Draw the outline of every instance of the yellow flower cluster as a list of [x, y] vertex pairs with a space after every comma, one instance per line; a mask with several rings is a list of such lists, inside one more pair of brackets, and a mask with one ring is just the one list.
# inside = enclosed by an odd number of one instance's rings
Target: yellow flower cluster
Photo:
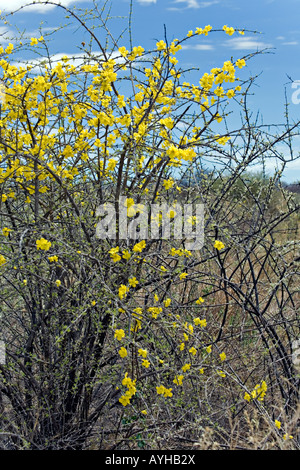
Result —
[[122, 381], [122, 385], [127, 387], [127, 390], [124, 395], [122, 395], [119, 399], [119, 401], [124, 407], [130, 404], [131, 397], [135, 395], [136, 391], [136, 380], [137, 379], [133, 380], [129, 377], [128, 378], [128, 374], [126, 371], [124, 379]]
[[148, 312], [152, 314], [152, 318], [156, 319], [158, 315], [162, 312], [162, 307], [149, 307], [147, 310]]
[[146, 247], [146, 243], [145, 240], [142, 240], [142, 241], [134, 245], [133, 250], [135, 252], [142, 252], [142, 250]]
[[205, 327], [207, 326], [207, 322], [206, 319], [202, 319], [202, 320], [198, 317], [193, 319], [194, 323], [196, 326]]
[[244, 396], [244, 399], [249, 402], [253, 399], [257, 399], [259, 401], [263, 401], [267, 391], [267, 385], [265, 381], [262, 381], [261, 384], [257, 384], [251, 393], [252, 394], [250, 394], [246, 392]]
[[51, 246], [51, 242], [45, 239], [46, 238], [42, 238], [36, 241], [36, 246], [39, 251], [39, 249], [42, 250], [47, 251], [49, 250]]
[[185, 257], [191, 256], [191, 251], [182, 248], [176, 249], [173, 247], [172, 247], [169, 253], [172, 256], [187, 256]]
[[223, 27], [223, 31], [224, 30], [226, 34], [230, 35], [230, 36], [234, 34], [235, 30], [233, 27], [229, 27], [226, 25], [224, 25]]
[[122, 284], [119, 288], [118, 294], [119, 292], [119, 297], [121, 300], [125, 297], [126, 297], [127, 294], [129, 289], [127, 286]]
[[118, 247], [111, 248], [109, 251], [110, 256], [113, 261], [116, 262], [120, 261], [121, 259], [121, 257], [118, 252], [119, 252], [119, 247], [117, 246]]
[[141, 307], [138, 307], [133, 310], [133, 314], [132, 315], [134, 320], [134, 324], [131, 328], [131, 331], [136, 331], [142, 328], [143, 311]]
[[173, 397], [172, 388], [167, 388], [162, 385], [156, 387], [157, 393], [163, 395], [165, 397]]
[[183, 380], [184, 376], [182, 375], [178, 375], [174, 378], [173, 383], [175, 383], [176, 385], [180, 385], [181, 387]]

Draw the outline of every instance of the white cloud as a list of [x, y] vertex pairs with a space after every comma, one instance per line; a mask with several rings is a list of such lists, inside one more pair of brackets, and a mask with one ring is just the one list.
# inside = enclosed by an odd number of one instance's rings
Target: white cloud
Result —
[[[44, 13], [57, 7], [51, 4], [46, 5], [36, 0], [31, 6], [30, 4], [34, 2], [27, 0], [10, 0], [9, 2], [6, 0], [0, 0], [0, 8], [4, 13], [8, 13], [16, 10], [20, 8], [25, 5], [29, 5], [25, 8], [24, 8], [19, 11], [26, 12], [30, 11], [37, 13]], [[79, 0], [65, 0], [61, 0], [57, 3], [67, 7], [74, 3], [78, 2]], [[79, 1], [83, 2], [90, 1], [88, 0], [81, 0]]]
[[[51, 56], [51, 64], [55, 66], [59, 62], [61, 61], [64, 56], [69, 58], [68, 64], [77, 67], [79, 67], [87, 63], [93, 63], [103, 60], [103, 55], [101, 51], [92, 51], [90, 56], [87, 56], [83, 53], [67, 54], [69, 53], [58, 53]], [[49, 59], [46, 57], [40, 57], [42, 58], [29, 60], [26, 62], [18, 61], [11, 64], [20, 67], [25, 67], [29, 65], [33, 66], [32, 73], [39, 73], [39, 69], [45, 65], [43, 64], [49, 64]], [[115, 52], [110, 55], [110, 58], [114, 59], [117, 63], [122, 64], [124, 63], [124, 60], [116, 50]]]
[[262, 41], [255, 40], [254, 38], [238, 37], [236, 38], [229, 39], [226, 43], [223, 43], [223, 45], [237, 50], [260, 50], [273, 47], [272, 44], [262, 42]]
[[155, 4], [157, 0], [137, 0], [139, 4], [140, 3], [142, 5], [149, 5], [154, 3]]
[[181, 3], [186, 3], [186, 8], [199, 8], [199, 2], [196, 0], [175, 0], [174, 4]]
[[[72, 54], [63, 53], [59, 53], [52, 56], [51, 57], [51, 63], [54, 64], [57, 62], [61, 61], [62, 57], [69, 57], [70, 59], [68, 63], [68, 64], [73, 65], [76, 67], [83, 65], [84, 61], [84, 57], [82, 53]], [[36, 74], [37, 73], [39, 73], [37, 69], [45, 63], [49, 64], [49, 60], [47, 57], [43, 57], [38, 59], [28, 60], [28, 62], [16, 62], [11, 65], [16, 65], [19, 67], [25, 67], [30, 64], [31, 65], [35, 67]]]
[[286, 46], [292, 45], [292, 46], [300, 44], [297, 42], [299, 41], [292, 41], [288, 42], [283, 42], [282, 45], [288, 45]]
[[214, 48], [214, 46], [210, 44], [199, 44], [195, 45], [186, 45], [182, 46], [182, 50], [213, 50]]
[[219, 0], [204, 1], [194, 0], [174, 0], [173, 4], [177, 4], [181, 3], [186, 4], [181, 7], [182, 8], [176, 7], [169, 7], [168, 10], [179, 11], [183, 8], [186, 9], [194, 9], [205, 8], [215, 4], [219, 3]]

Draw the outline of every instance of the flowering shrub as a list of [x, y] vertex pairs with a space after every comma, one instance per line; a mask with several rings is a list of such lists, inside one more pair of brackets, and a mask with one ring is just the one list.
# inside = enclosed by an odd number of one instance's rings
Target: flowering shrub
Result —
[[[271, 414], [270, 389], [290, 415], [296, 403], [295, 378], [289, 356], [289, 342], [295, 322], [293, 282], [284, 262], [279, 261], [274, 229], [289, 217], [293, 225], [296, 202], [290, 199], [283, 216], [272, 209], [273, 179], [263, 195], [256, 195], [242, 177], [248, 166], [279, 142], [292, 137], [291, 129], [266, 144], [255, 135], [258, 151], [246, 147], [239, 160], [235, 134], [221, 127], [226, 118], [224, 107], [233, 100], [243, 106], [246, 89], [238, 74], [250, 57], [239, 57], [229, 60], [198, 77], [198, 85], [188, 82], [177, 55], [184, 43], [196, 37], [216, 34], [245, 34], [226, 24], [220, 32], [209, 25], [189, 31], [184, 39], [159, 40], [152, 51], [116, 43], [105, 49], [93, 30], [74, 12], [60, 5], [91, 36], [91, 50], [86, 49], [81, 63], [76, 65], [66, 56], [56, 63], [50, 57], [38, 63], [38, 72], [31, 64], [19, 66], [13, 60], [14, 44], [1, 49], [0, 67], [5, 88], [5, 99], [1, 107], [0, 132], [1, 168], [1, 294], [4, 307], [2, 331], [6, 346], [7, 361], [0, 368], [0, 392], [5, 401], [5, 411], [0, 415], [11, 446], [16, 448], [79, 449], [90, 448], [100, 426], [107, 438], [98, 443], [99, 447], [119, 445], [131, 434], [127, 424], [131, 419], [140, 421], [150, 442], [149, 424], [154, 422], [158, 436], [163, 435], [158, 422], [179, 422], [180, 409], [187, 413], [192, 423], [203, 416], [203, 425], [216, 421], [225, 426], [227, 407], [235, 419], [245, 407], [257, 406], [262, 413]], [[206, 201], [205, 245], [201, 251], [188, 249], [185, 239], [177, 240], [163, 236], [151, 241], [145, 237], [137, 240], [140, 228], [133, 224], [146, 205], [168, 202], [170, 221], [176, 217], [176, 203], [191, 200]], [[96, 236], [97, 206], [109, 203], [115, 210], [117, 233], [100, 240]], [[272, 367], [257, 366], [256, 358], [236, 351], [248, 342], [264, 349]], [[219, 158], [232, 173], [225, 176], [202, 170], [205, 158]], [[130, 236], [121, 238], [120, 196], [124, 196], [127, 216], [132, 222]], [[27, 46], [47, 53], [45, 35], [31, 40]], [[277, 388], [272, 370], [274, 365], [281, 367], [284, 378]], [[246, 121], [241, 130], [251, 142], [255, 128]], [[249, 216], [252, 198], [256, 201], [258, 212], [254, 226]], [[280, 256], [290, 257], [293, 240], [280, 250]], [[280, 327], [271, 310], [275, 304], [280, 309]], [[211, 411], [217, 406], [222, 408], [222, 417], [217, 419]], [[241, 180], [244, 185], [239, 195], [233, 194]], [[267, 285], [261, 293], [258, 289], [262, 277]], [[279, 425], [271, 421], [273, 432], [280, 433]], [[158, 228], [162, 226], [162, 216], [155, 218]], [[190, 215], [189, 224], [195, 224], [195, 216]], [[225, 392], [230, 387], [230, 399]]]

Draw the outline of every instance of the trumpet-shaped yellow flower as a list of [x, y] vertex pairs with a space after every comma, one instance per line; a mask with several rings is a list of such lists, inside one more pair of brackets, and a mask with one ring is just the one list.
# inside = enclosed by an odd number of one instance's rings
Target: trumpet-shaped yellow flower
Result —
[[45, 239], [46, 238], [42, 238], [36, 241], [36, 245], [37, 249], [38, 249], [42, 250], [47, 251], [49, 250], [51, 246], [51, 242]]
[[216, 240], [214, 244], [214, 248], [215, 248], [219, 251], [225, 247], [225, 246], [221, 241], [217, 240]]
[[121, 358], [123, 358], [127, 357], [128, 354], [126, 349], [125, 347], [121, 347], [119, 351], [119, 354]]
[[122, 284], [119, 288], [118, 294], [119, 292], [119, 297], [121, 300], [125, 297], [126, 297], [128, 291], [128, 287], [127, 286]]
[[115, 330], [115, 332], [114, 337], [119, 341], [120, 341], [125, 337], [125, 333], [123, 329], [119, 329]]
[[173, 381], [173, 383], [175, 383], [177, 385], [182, 385], [183, 380], [184, 376], [183, 375], [179, 375], [175, 377]]
[[147, 350], [140, 348], [138, 350], [138, 354], [144, 358], [145, 360], [147, 356]]
[[166, 49], [166, 43], [162, 40], [158, 42], [157, 41], [156, 46], [158, 51], [162, 51]]
[[128, 281], [131, 287], [136, 287], [139, 283], [139, 281], [135, 278], [137, 277], [133, 277], [128, 280]]
[[226, 359], [226, 355], [223, 351], [219, 356], [221, 361], [225, 361]]

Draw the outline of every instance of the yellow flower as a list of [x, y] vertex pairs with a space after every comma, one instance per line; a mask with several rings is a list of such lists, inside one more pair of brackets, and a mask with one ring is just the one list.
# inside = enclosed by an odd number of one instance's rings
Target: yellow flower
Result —
[[162, 385], [157, 387], [156, 386], [157, 394], [162, 394], [166, 397], [172, 397], [173, 393], [172, 395], [172, 388], [168, 389]]
[[234, 97], [235, 93], [236, 92], [232, 89], [228, 90], [226, 94], [228, 97], [229, 98], [230, 98]]
[[128, 287], [122, 284], [119, 288], [119, 298], [122, 299], [123, 299], [124, 295], [126, 297], [128, 289]]
[[5, 226], [2, 230], [3, 235], [7, 237], [8, 237], [9, 233], [9, 232], [12, 230], [6, 227]]
[[133, 247], [133, 251], [136, 252], [140, 252], [145, 248], [146, 244], [146, 243], [143, 239], [142, 241], [134, 245], [136, 246]]
[[166, 49], [166, 43], [162, 40], [158, 42], [157, 41], [156, 46], [158, 51], [162, 51], [162, 50]]
[[181, 280], [185, 278], [187, 275], [188, 277], [188, 273], [184, 272], [182, 273], [181, 273], [179, 277], [180, 279]]
[[212, 345], [210, 345], [206, 347], [206, 351], [207, 353], [211, 353], [212, 347]]
[[117, 247], [110, 249], [109, 252], [111, 259], [115, 262], [117, 262], [121, 260], [121, 256], [118, 253], [119, 249], [118, 245]]
[[226, 355], [223, 351], [219, 356], [222, 362], [223, 361], [226, 359]]
[[121, 347], [120, 351], [119, 349], [119, 354], [121, 358], [125, 358], [127, 355], [127, 351], [125, 347]]
[[128, 396], [123, 396], [125, 395], [121, 396], [119, 399], [119, 402], [124, 406], [128, 406], [126, 405], [130, 404], [130, 397]]
[[200, 327], [204, 327], [208, 324], [207, 323], [206, 319], [202, 319], [202, 320], [198, 317], [193, 320], [196, 326], [199, 325]]
[[45, 238], [42, 238], [36, 241], [36, 245], [37, 249], [41, 249], [42, 250], [47, 251], [49, 250], [51, 246], [51, 242], [46, 240]]
[[225, 246], [221, 241], [217, 240], [215, 240], [214, 247], [215, 248], [220, 251], [220, 250], [224, 248]]
[[238, 59], [235, 64], [238, 68], [241, 68], [245, 66], [246, 64], [245, 60], [243, 59]]
[[162, 386], [158, 386], [156, 387], [157, 393], [158, 394], [163, 394], [164, 392], [165, 387], [161, 385]]
[[164, 306], [167, 307], [171, 304], [171, 300], [172, 299], [168, 298], [164, 300]]
[[200, 304], [204, 302], [204, 299], [201, 297], [200, 297], [196, 300], [196, 304]]
[[55, 255], [53, 256], [48, 257], [48, 260], [51, 262], [57, 262], [58, 261], [58, 257]]
[[137, 277], [134, 277], [129, 279], [129, 283], [131, 287], [137, 287], [135, 286], [139, 283], [136, 278]]
[[131, 256], [131, 255], [128, 250], [123, 250], [122, 255], [123, 258], [127, 260], [129, 260]]
[[9, 43], [9, 44], [5, 50], [5, 51], [7, 54], [11, 54], [13, 50], [14, 47], [12, 43]]
[[141, 412], [143, 415], [147, 415], [147, 410], [141, 410]]
[[27, 280], [25, 279], [24, 278], [23, 283], [26, 287], [27, 283]]
[[125, 336], [124, 330], [122, 329], [119, 329], [115, 330], [115, 332], [114, 337], [119, 341], [121, 341]]
[[245, 391], [244, 398], [245, 400], [249, 402], [250, 402], [251, 398], [250, 394], [246, 392]]
[[284, 434], [283, 437], [284, 440], [289, 439], [287, 438], [292, 439], [293, 439], [293, 436], [292, 435]]
[[143, 365], [144, 367], [149, 368], [150, 364], [150, 362], [148, 360], [144, 359], [143, 359], [142, 363], [142, 367]]
[[30, 46], [38, 44], [38, 39], [37, 38], [33, 38], [32, 36], [31, 41], [30, 45], [32, 45]]
[[225, 26], [224, 24], [223, 29], [225, 32], [227, 34], [231, 36], [233, 33], [234, 35], [235, 29], [232, 27], [228, 27], [226, 24]]
[[128, 51], [124, 46], [123, 46], [119, 48], [119, 51], [122, 56], [125, 57], [127, 56], [129, 52]]
[[197, 351], [194, 347], [193, 347], [189, 349], [189, 351], [192, 355], [196, 355]]
[[137, 353], [145, 359], [147, 356], [147, 350], [145, 350], [141, 348], [137, 351], [139, 352]]
[[275, 420], [275, 425], [279, 430], [281, 427], [281, 422], [277, 420]]
[[179, 375], [178, 377], [177, 375], [173, 381], [173, 383], [175, 383], [177, 385], [182, 385], [182, 382], [184, 377], [183, 375]]
[[59, 287], [61, 285], [61, 281], [60, 280], [56, 280], [55, 282], [57, 287]]
[[219, 370], [218, 372], [217, 370], [218, 375], [224, 378], [225, 376], [226, 378], [226, 375], [223, 371]]
[[181, 368], [183, 372], [185, 372], [190, 369], [191, 365], [192, 364], [188, 363], [186, 364]]
[[174, 184], [174, 180], [170, 179], [168, 180], [164, 180], [163, 184], [166, 190], [170, 189], [172, 188]]
[[224, 91], [223, 87], [219, 86], [214, 90], [214, 93], [219, 97], [223, 97], [224, 95]]
[[179, 346], [180, 351], [183, 351], [185, 347], [185, 343], [183, 341]]
[[160, 314], [162, 312], [162, 308], [160, 307], [150, 307], [146, 310], [151, 313], [153, 318], [157, 318], [158, 314]]

